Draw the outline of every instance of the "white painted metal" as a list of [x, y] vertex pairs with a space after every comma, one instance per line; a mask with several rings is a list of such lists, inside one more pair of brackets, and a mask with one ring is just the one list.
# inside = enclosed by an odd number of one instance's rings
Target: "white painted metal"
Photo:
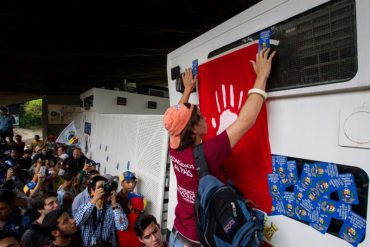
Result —
[[[133, 93], [122, 91], [110, 90], [97, 88], [93, 88], [81, 94], [80, 99], [82, 100], [86, 97], [93, 95], [94, 97], [94, 105], [86, 112], [95, 112], [105, 114], [111, 113], [114, 114], [141, 114], [154, 115], [163, 114], [168, 107], [169, 106], [168, 99], [164, 98]], [[117, 105], [117, 97], [124, 97], [128, 100], [126, 105]], [[150, 109], [146, 106], [148, 101], [153, 101], [157, 102], [157, 109]]]
[[[152, 214], [157, 218], [158, 222], [162, 222], [162, 212], [164, 195], [166, 163], [167, 159], [168, 136], [163, 126], [163, 112], [169, 105], [168, 99], [117, 91], [93, 88], [81, 94], [80, 99], [92, 95], [94, 96], [94, 106], [89, 110], [83, 110], [81, 114], [75, 117], [76, 128], [81, 135], [82, 132], [82, 142], [87, 143], [87, 151], [86, 156], [101, 164], [100, 169], [101, 174], [110, 174], [114, 176], [121, 176], [123, 171], [127, 170], [127, 163], [130, 162], [130, 171], [134, 171], [138, 178], [138, 183], [135, 191], [144, 195], [147, 200], [147, 205], [146, 212]], [[147, 109], [147, 100], [157, 101], [158, 109]], [[116, 104], [116, 98], [119, 97], [127, 97], [127, 105], [123, 106]], [[87, 136], [84, 132], [85, 123], [91, 123], [91, 134]]]
[[164, 192], [165, 173], [167, 156], [167, 134], [162, 123], [162, 116], [158, 115], [135, 115], [113, 114], [98, 114], [94, 124], [97, 126], [95, 135], [92, 141], [93, 145], [92, 158], [101, 163], [100, 172], [103, 174], [110, 174], [114, 176], [120, 176], [127, 168], [127, 163], [130, 162], [130, 170], [135, 172], [138, 177], [138, 183], [135, 191], [144, 195], [148, 201], [146, 212], [153, 214], [161, 223], [162, 217], [162, 211]]

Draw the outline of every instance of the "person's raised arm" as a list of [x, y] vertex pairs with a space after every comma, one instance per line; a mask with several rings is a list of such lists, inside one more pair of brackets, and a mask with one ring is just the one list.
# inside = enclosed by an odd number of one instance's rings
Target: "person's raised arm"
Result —
[[252, 127], [255, 122], [264, 102], [266, 93], [265, 94], [266, 83], [271, 70], [271, 66], [272, 60], [276, 52], [275, 51], [271, 53], [269, 47], [268, 49], [264, 48], [262, 51], [256, 54], [256, 61], [251, 61], [255, 72], [257, 76], [254, 85], [253, 89], [249, 91], [247, 99], [245, 103], [242, 107], [238, 117], [226, 130], [230, 141], [231, 147], [234, 147], [235, 145], [246, 132]]
[[186, 71], [181, 75], [182, 77], [183, 83], [185, 88], [182, 96], [178, 103], [178, 104], [182, 104], [188, 102], [190, 95], [194, 88], [196, 84], [196, 75], [193, 79], [192, 70], [193, 69], [189, 68], [184, 70]]

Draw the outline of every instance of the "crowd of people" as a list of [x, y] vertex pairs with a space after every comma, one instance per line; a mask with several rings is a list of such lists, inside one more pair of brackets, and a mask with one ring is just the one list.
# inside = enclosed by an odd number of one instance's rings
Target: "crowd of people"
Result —
[[[13, 131], [6, 127], [9, 123], [6, 110], [2, 108], [0, 118], [1, 147], [0, 152], [0, 246], [17, 246], [17, 239], [21, 239], [20, 244], [26, 246], [163, 246], [159, 224], [153, 216], [144, 213], [145, 197], [134, 192], [137, 180], [136, 175], [130, 171], [123, 172], [122, 190], [116, 194], [117, 178], [109, 176], [102, 176], [96, 168], [96, 163], [86, 158], [79, 147], [75, 147], [70, 151], [68, 146], [56, 143], [52, 138], [43, 143], [37, 135], [29, 147], [25, 147], [20, 135], [13, 140]], [[164, 115], [164, 125], [170, 135], [170, 145], [169, 154], [175, 166], [187, 166], [188, 172], [184, 173], [175, 169], [178, 190], [174, 226], [169, 237], [169, 245], [195, 247], [201, 246], [197, 233], [194, 206], [194, 199], [197, 192], [199, 182], [192, 148], [202, 143], [202, 138], [207, 132], [207, 123], [199, 108], [188, 102], [191, 93], [196, 83], [196, 78], [192, 74], [191, 68], [186, 70], [182, 77], [185, 88], [184, 92], [178, 104], [167, 109]], [[241, 109], [238, 118], [220, 134], [204, 142], [204, 154], [211, 174], [222, 169], [222, 162], [231, 155], [231, 150], [253, 125], [267, 96], [265, 91], [267, 79], [270, 73], [272, 60], [275, 54], [267, 48], [256, 54], [256, 60], [251, 62], [257, 76], [253, 87], [248, 93], [248, 97]]]
[[[0, 141], [0, 246], [23, 246], [27, 247], [68, 246], [123, 246], [127, 247], [156, 246], [164, 246], [159, 225], [154, 217], [145, 213], [146, 200], [143, 195], [133, 192], [138, 180], [135, 173], [131, 171], [125, 171], [120, 182], [118, 176], [104, 175], [100, 174], [96, 162], [86, 157], [79, 147], [74, 147], [59, 143], [54, 143], [56, 138], [50, 137], [45, 141], [41, 140], [40, 136], [36, 135], [30, 145], [25, 145], [20, 135], [13, 136], [13, 130], [2, 134]], [[119, 182], [121, 186], [120, 192], [116, 192]]]

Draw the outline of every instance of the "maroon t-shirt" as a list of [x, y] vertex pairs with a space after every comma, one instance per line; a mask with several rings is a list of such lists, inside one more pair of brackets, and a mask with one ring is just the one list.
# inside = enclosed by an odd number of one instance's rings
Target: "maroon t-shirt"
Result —
[[[170, 148], [170, 155], [177, 180], [177, 199], [178, 203], [175, 210], [175, 215], [176, 217], [174, 223], [175, 228], [184, 236], [192, 240], [198, 241], [196, 233], [196, 225], [194, 211], [194, 202], [199, 183], [199, 179], [193, 154], [193, 147], [189, 147], [179, 152], [178, 152]], [[231, 151], [230, 142], [226, 130], [219, 135], [204, 142], [204, 151], [208, 166], [209, 173], [219, 178], [222, 173], [221, 166], [222, 166], [224, 159], [231, 155]]]

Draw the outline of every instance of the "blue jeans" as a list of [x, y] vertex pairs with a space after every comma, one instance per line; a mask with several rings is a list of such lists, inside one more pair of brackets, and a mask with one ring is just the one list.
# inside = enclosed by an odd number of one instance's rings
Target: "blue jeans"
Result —
[[169, 247], [183, 247], [184, 245], [184, 243], [180, 240], [176, 239], [176, 235], [178, 234], [177, 230], [175, 234], [172, 232], [171, 232], [169, 240]]
[[176, 236], [180, 233], [177, 231], [172, 231], [170, 235], [169, 242], [169, 247], [179, 247], [190, 246], [188, 247], [196, 246], [200, 246], [199, 244], [193, 245], [195, 244], [191, 244], [189, 245], [189, 241], [187, 241], [188, 244], [186, 245], [187, 244]]

